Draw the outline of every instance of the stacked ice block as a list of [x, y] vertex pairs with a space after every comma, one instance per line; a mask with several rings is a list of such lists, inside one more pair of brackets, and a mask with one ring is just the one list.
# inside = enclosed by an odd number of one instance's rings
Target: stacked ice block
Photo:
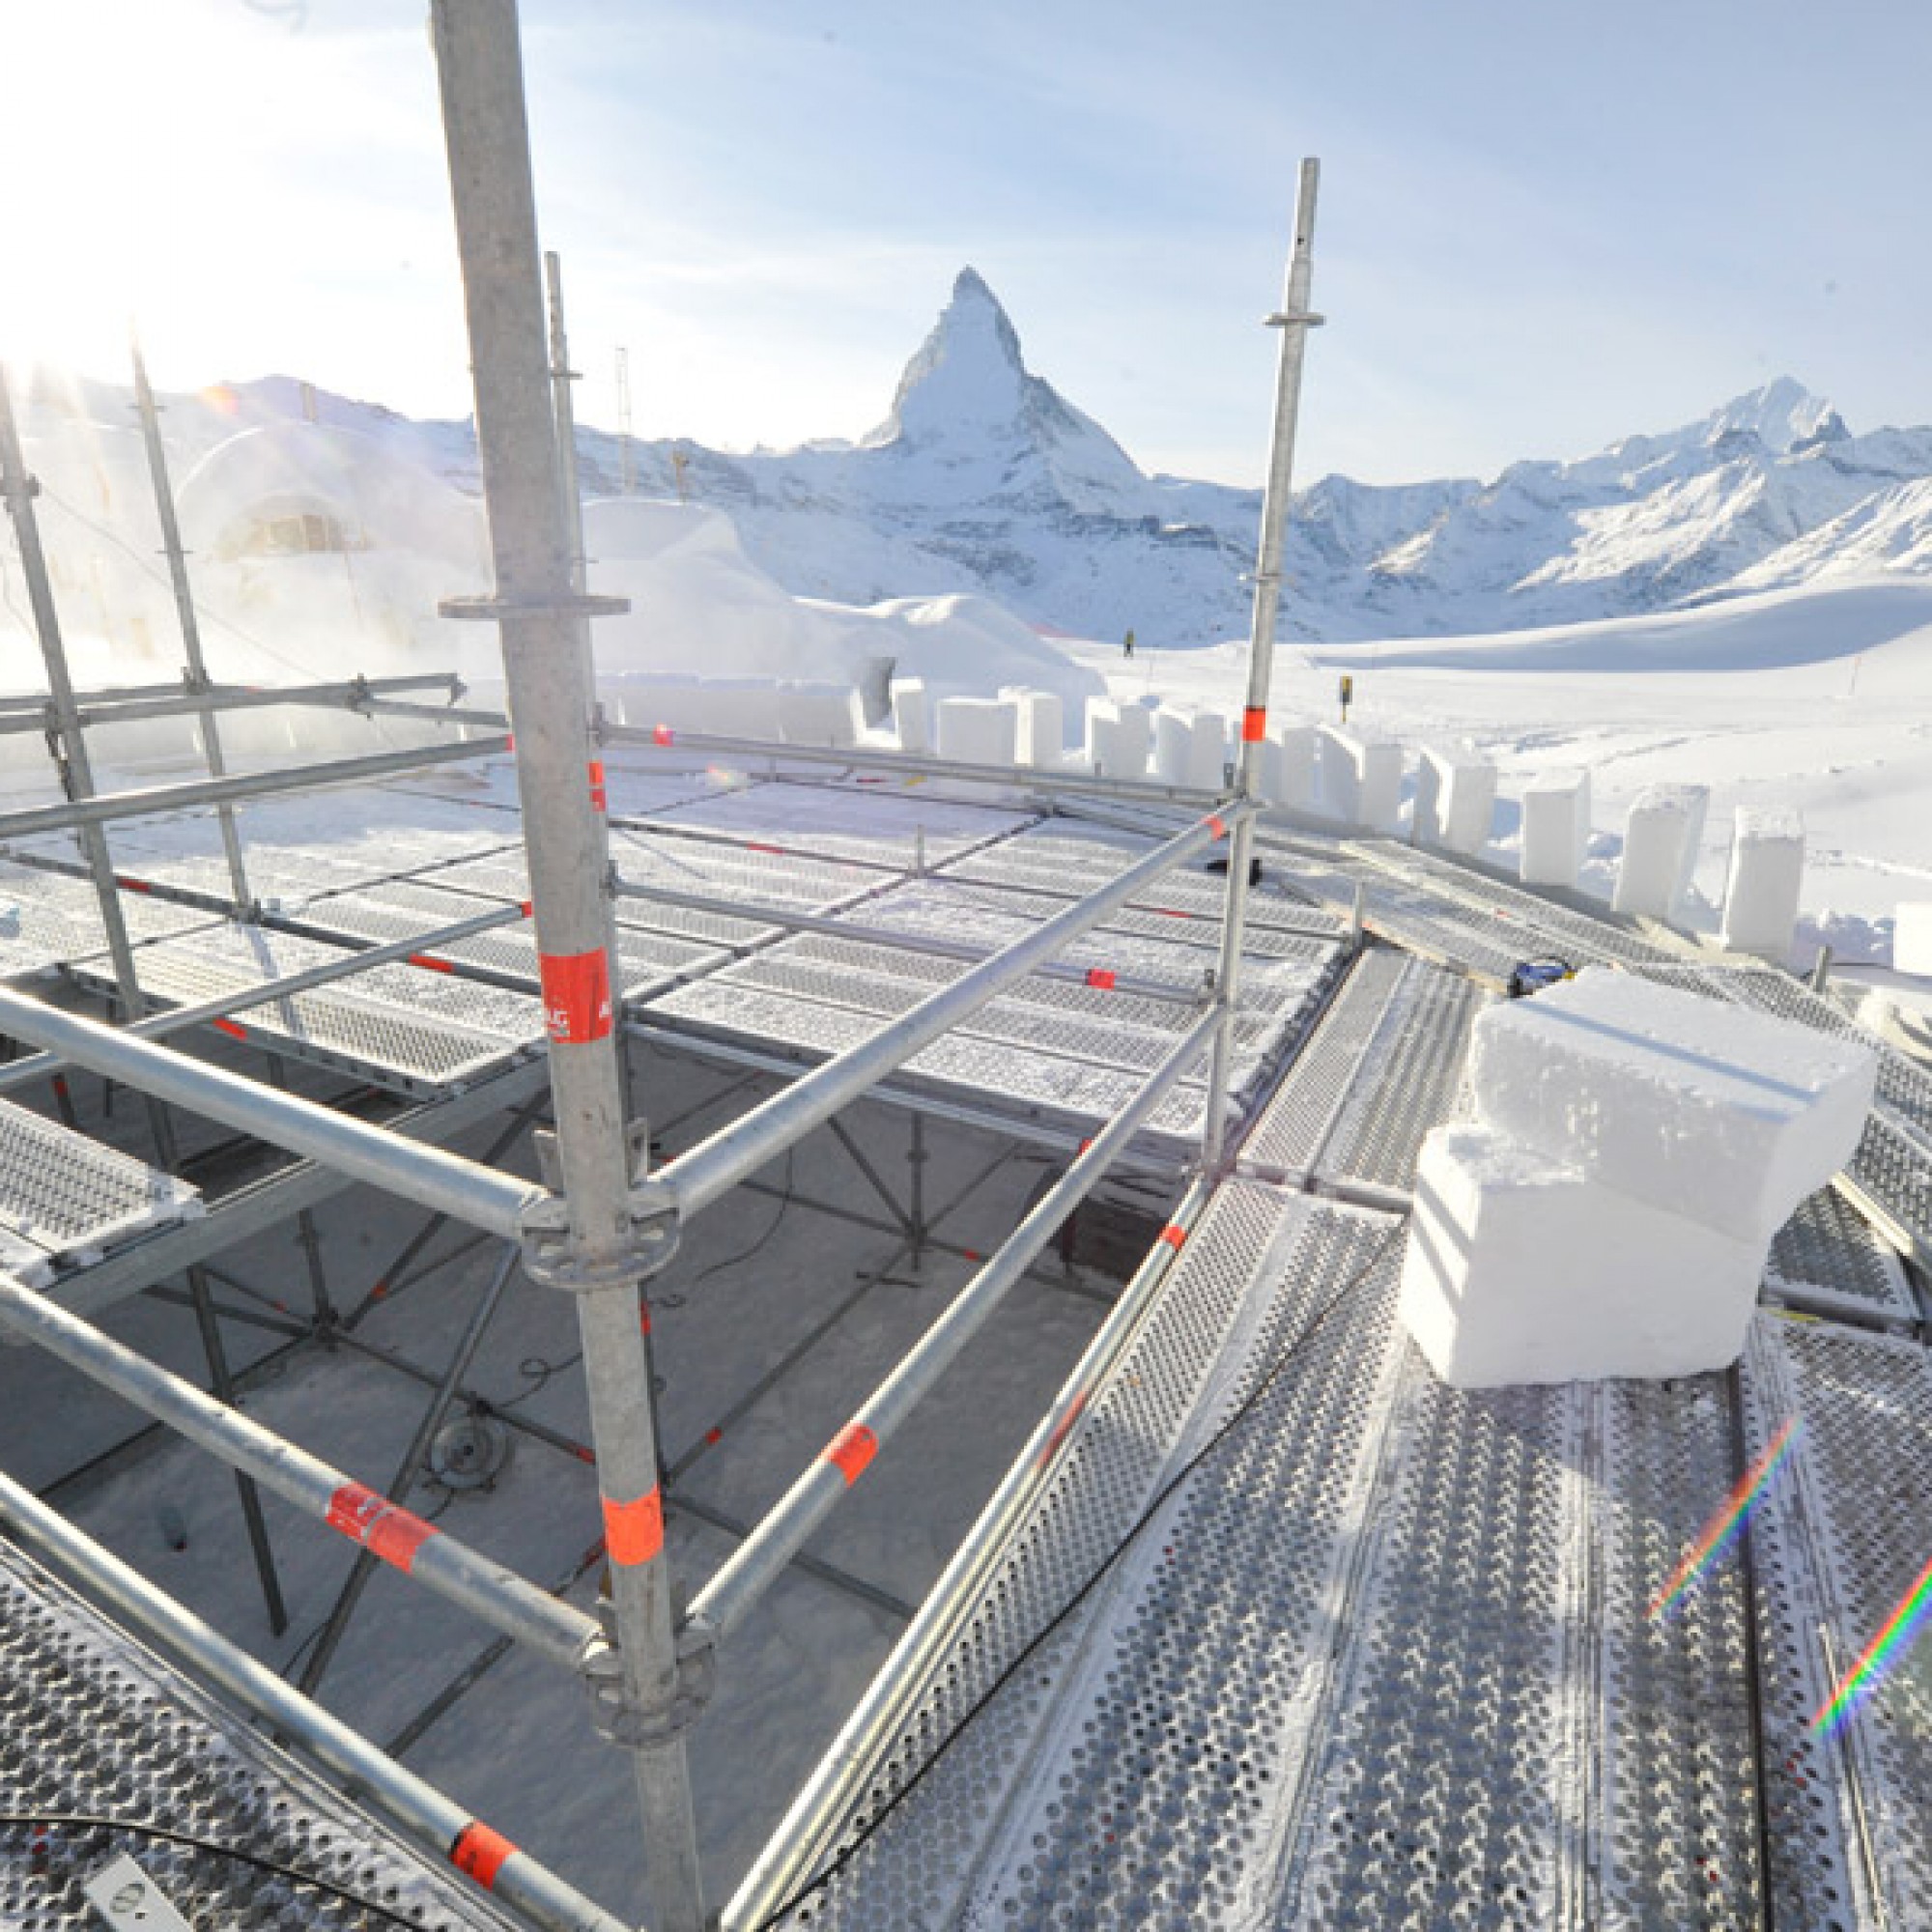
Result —
[[1574, 980], [1485, 1011], [1475, 1026], [1469, 1076], [1478, 1118], [1434, 1130], [1421, 1151], [1400, 1306], [1405, 1323], [1440, 1378], [1460, 1388], [1618, 1377], [1668, 1378], [1724, 1367], [1739, 1355], [1772, 1236], [1807, 1194], [1826, 1184], [1854, 1153], [1871, 1102], [1877, 1064], [1860, 1043], [1600, 968]]

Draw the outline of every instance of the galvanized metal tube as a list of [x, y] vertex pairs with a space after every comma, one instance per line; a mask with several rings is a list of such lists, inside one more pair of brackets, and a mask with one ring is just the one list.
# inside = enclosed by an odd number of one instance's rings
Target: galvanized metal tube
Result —
[[863, 745], [833, 747], [787, 744], [659, 726], [652, 729], [611, 724], [605, 728], [610, 743], [661, 749], [671, 748], [710, 756], [812, 764], [946, 778], [1012, 791], [1051, 793], [1066, 792], [1205, 809], [1219, 800], [1221, 793], [1145, 781], [1111, 779], [1102, 776], [1028, 767], [986, 766]]
[[597, 1632], [594, 1620], [559, 1602], [507, 1569], [386, 1502], [365, 1487], [126, 1347], [6, 1275], [0, 1273], [0, 1321], [270, 1490], [497, 1629], [573, 1670], [582, 1644]]
[[145, 1094], [243, 1131], [381, 1189], [509, 1238], [519, 1237], [526, 1209], [545, 1195], [541, 1186], [429, 1146], [404, 1140], [345, 1114], [290, 1094], [277, 1093], [238, 1075], [0, 986], [0, 1036], [12, 1036]]
[[[1121, 1295], [901, 1637], [720, 1916], [724, 1932], [756, 1932], [795, 1899], [892, 1741], [968, 1618], [1011, 1532], [1057, 1467], [1059, 1455], [1090, 1400], [1138, 1331], [1181, 1248], [1164, 1241], [1156, 1243]], [[1198, 1180], [1173, 1214], [1171, 1225], [1184, 1236], [1190, 1235], [1210, 1199], [1209, 1186]]]
[[[1236, 772], [1236, 793], [1246, 800], [1254, 796], [1259, 745], [1268, 706], [1303, 361], [1308, 331], [1321, 321], [1309, 308], [1312, 286], [1312, 245], [1319, 183], [1319, 161], [1308, 157], [1301, 164], [1294, 235], [1282, 310], [1268, 321], [1281, 330], [1270, 459], [1264, 498], [1249, 648], [1248, 680]], [[1203, 1159], [1210, 1173], [1220, 1166], [1225, 1147], [1232, 1077], [1233, 1023], [1241, 967], [1254, 833], [1251, 819], [1237, 828], [1230, 850], [1228, 886], [1217, 983], [1228, 1002], [1229, 1022], [1216, 1040], [1209, 1073]]]
[[[432, 1859], [449, 1861], [477, 1833], [478, 1821], [350, 1727], [298, 1692], [10, 1477], [0, 1473], [0, 1524], [108, 1606], [137, 1634], [197, 1679], [210, 1682], [333, 1775]], [[628, 1928], [526, 1854], [512, 1846], [488, 1886], [497, 1900], [550, 1932], [628, 1932]]]
[[0, 813], [0, 841], [46, 831], [99, 826], [124, 819], [166, 813], [189, 807], [310, 790], [393, 775], [434, 765], [497, 754], [511, 750], [511, 738], [503, 735], [462, 743], [422, 746], [354, 758], [122, 792], [64, 804]]
[[[613, 884], [620, 897], [764, 923], [789, 930], [918, 954], [976, 963], [995, 956], [997, 949], [924, 933], [868, 925], [845, 919], [771, 907], [761, 903], [631, 882], [619, 876]], [[1200, 994], [1129, 974], [1115, 974], [1107, 980], [1110, 989], [1189, 1007], [1200, 1005]], [[1073, 984], [1094, 984], [1092, 971], [1049, 960], [1035, 969], [1037, 976]]]
[[611, 964], [611, 907], [605, 887], [610, 853], [596, 785], [585, 600], [573, 590], [547, 346], [516, 0], [433, 0], [431, 14], [474, 383], [476, 429], [494, 564], [495, 599], [474, 609], [499, 622], [550, 1040], [556, 1163], [570, 1226], [559, 1261], [589, 1289], [576, 1297], [611, 1574], [623, 1702], [651, 1741], [631, 1750], [642, 1818], [645, 1875], [658, 1932], [704, 1932], [705, 1917], [684, 1736], [671, 1720], [682, 1690], [663, 1519], [651, 1375], [637, 1295], [643, 1264], [630, 1210], [631, 1160]]
[[885, 1380], [875, 1389], [818, 1461], [804, 1472], [703, 1589], [692, 1606], [693, 1621], [727, 1636], [820, 1522], [850, 1489], [880, 1445], [888, 1440], [982, 1326], [1078, 1203], [1092, 1190], [1194, 1061], [1208, 1048], [1221, 1016], [1215, 1009], [1195, 1024], [1126, 1105], [1099, 1133]]
[[1256, 808], [1245, 803], [1205, 819], [1132, 865], [1118, 876], [883, 1028], [871, 1039], [827, 1063], [664, 1167], [638, 1190], [639, 1201], [689, 1215], [697, 1212], [856, 1099], [923, 1048], [1165, 873], [1227, 836], [1230, 826]]
[[[415, 958], [480, 933], [524, 920], [522, 908], [506, 906], [407, 940], [386, 943], [252, 987], [150, 1016], [121, 1031], [124, 1037], [156, 1040], [238, 1011], [340, 980], [378, 965]], [[56, 1054], [39, 1053], [0, 1066], [0, 1096], [54, 1072], [64, 1064]]]
[[[262, 709], [286, 705], [372, 709], [381, 694], [457, 685], [453, 675], [436, 674], [353, 680], [301, 686], [240, 687], [210, 683], [191, 694], [177, 690], [166, 696], [145, 695], [126, 699], [83, 692], [76, 694], [78, 722], [88, 729], [175, 717]], [[0, 735], [21, 735], [45, 728], [43, 712], [12, 711], [0, 715]], [[412, 706], [409, 715], [430, 721], [442, 715], [432, 707]]]

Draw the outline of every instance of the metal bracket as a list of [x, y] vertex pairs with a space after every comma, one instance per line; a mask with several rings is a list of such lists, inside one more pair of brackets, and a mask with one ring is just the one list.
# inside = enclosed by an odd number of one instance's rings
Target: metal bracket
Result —
[[533, 1136], [541, 1174], [550, 1192], [524, 1208], [519, 1226], [525, 1272], [539, 1285], [573, 1293], [591, 1293], [637, 1282], [661, 1271], [670, 1262], [680, 1243], [681, 1230], [675, 1205], [660, 1197], [639, 1197], [639, 1189], [648, 1158], [649, 1125], [642, 1119], [627, 1125], [626, 1142], [634, 1185], [629, 1198], [627, 1234], [617, 1253], [597, 1261], [584, 1256], [582, 1240], [572, 1227], [567, 1198], [562, 1193], [555, 1134], [541, 1128]]
[[1326, 319], [1324, 315], [1312, 311], [1274, 312], [1264, 318], [1264, 326], [1273, 327], [1298, 326], [1312, 327], [1325, 326]]
[[590, 1700], [593, 1724], [606, 1739], [625, 1749], [646, 1749], [671, 1743], [688, 1730], [706, 1707], [715, 1690], [717, 1643], [715, 1632], [706, 1624], [688, 1621], [680, 1626], [675, 1642], [675, 1681], [667, 1702], [648, 1707], [630, 1701], [624, 1682], [623, 1662], [612, 1633], [613, 1608], [608, 1597], [601, 1599], [597, 1609], [605, 1630], [586, 1639], [578, 1657], [578, 1670]]
[[442, 617], [471, 621], [495, 621], [551, 615], [595, 617], [622, 614], [631, 611], [631, 601], [626, 597], [595, 594], [566, 594], [507, 598], [479, 596], [452, 598], [440, 601], [438, 611]]

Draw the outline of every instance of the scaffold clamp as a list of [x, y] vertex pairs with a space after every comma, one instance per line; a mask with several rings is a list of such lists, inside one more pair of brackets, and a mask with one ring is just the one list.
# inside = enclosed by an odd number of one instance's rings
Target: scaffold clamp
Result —
[[716, 1679], [716, 1635], [706, 1624], [686, 1621], [677, 1633], [673, 1686], [664, 1700], [647, 1705], [632, 1698], [626, 1689], [622, 1658], [611, 1631], [613, 1611], [608, 1598], [599, 1601], [599, 1614], [605, 1630], [586, 1639], [579, 1655], [578, 1669], [590, 1700], [593, 1724], [608, 1741], [628, 1749], [646, 1749], [672, 1743], [694, 1724], [713, 1695]]
[[[663, 1270], [679, 1245], [680, 1224], [673, 1200], [635, 1184], [628, 1195], [627, 1236], [614, 1253], [592, 1258], [572, 1226], [567, 1199], [561, 1192], [554, 1133], [540, 1131], [534, 1138], [540, 1168], [550, 1192], [525, 1205], [519, 1226], [525, 1272], [539, 1285], [574, 1293], [590, 1293], [636, 1282]], [[639, 1168], [647, 1157], [648, 1124], [639, 1121], [627, 1127], [627, 1142], [634, 1165]]]

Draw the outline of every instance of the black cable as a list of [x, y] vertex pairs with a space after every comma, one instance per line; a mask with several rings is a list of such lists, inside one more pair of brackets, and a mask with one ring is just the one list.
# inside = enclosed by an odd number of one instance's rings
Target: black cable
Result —
[[270, 1875], [310, 1887], [394, 1925], [410, 1928], [410, 1932], [421, 1932], [420, 1922], [325, 1878], [262, 1856], [147, 1821], [83, 1814], [50, 1813], [0, 1813], [0, 1827], [126, 1832], [149, 1839], [175, 1844], [245, 1864]]
[[1072, 1595], [1000, 1673], [909, 1778], [825, 1868], [755, 1927], [753, 1932], [768, 1932], [837, 1877], [936, 1766], [941, 1758], [1126, 1554], [1173, 1496], [1254, 1411], [1272, 1387], [1357, 1285], [1371, 1273], [1407, 1221], [1406, 1212], [1378, 1239], [1364, 1263], [1343, 1282], [1332, 1296], [1275, 1359], [1257, 1385], [1197, 1453], [1161, 1489], [1114, 1548]]
[[654, 1305], [670, 1308], [683, 1306], [690, 1293], [719, 1273], [753, 1259], [774, 1237], [794, 1201], [795, 1174], [795, 1148], [787, 1152], [784, 1182], [780, 1195], [778, 1211], [758, 1238], [743, 1251], [726, 1257], [709, 1265], [680, 1291], [667, 1292], [651, 1297]]
[[540, 1392], [553, 1378], [582, 1361], [583, 1351], [580, 1350], [556, 1362], [538, 1356], [523, 1357], [517, 1370], [530, 1384], [510, 1398], [491, 1402], [489, 1406], [493, 1413], [508, 1410], [528, 1400]]

